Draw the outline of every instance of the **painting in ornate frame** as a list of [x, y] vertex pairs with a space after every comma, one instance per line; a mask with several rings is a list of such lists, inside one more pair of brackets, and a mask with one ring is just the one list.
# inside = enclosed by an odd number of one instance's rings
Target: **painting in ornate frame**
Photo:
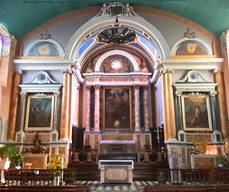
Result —
[[26, 117], [25, 126], [25, 130], [31, 131], [42, 130], [52, 130], [53, 124], [54, 103], [54, 95], [29, 95], [27, 100]]
[[182, 108], [183, 122], [184, 130], [198, 131], [203, 130], [208, 131], [212, 129], [211, 116], [210, 107], [209, 96], [207, 95], [182, 95]]
[[103, 89], [103, 128], [106, 130], [114, 130], [129, 131], [131, 127], [132, 123], [131, 114], [131, 89], [127, 87], [107, 87]]

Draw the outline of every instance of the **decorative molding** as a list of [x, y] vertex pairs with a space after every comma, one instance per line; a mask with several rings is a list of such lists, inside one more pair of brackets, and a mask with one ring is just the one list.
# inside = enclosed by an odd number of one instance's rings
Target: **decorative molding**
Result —
[[40, 39], [43, 40], [51, 39], [51, 35], [47, 29], [45, 29], [41, 32], [40, 33]]
[[69, 70], [69, 66], [73, 63], [71, 61], [67, 60], [48, 60], [40, 59], [42, 60], [36, 59], [14, 59], [13, 61], [16, 66], [16, 71], [24, 71], [28, 70], [33, 71], [50, 70]]
[[21, 86], [20, 84], [21, 92], [21, 93], [25, 93], [30, 92], [34, 93], [43, 92], [48, 92], [59, 93], [59, 89], [63, 86], [60, 84], [36, 84], [38, 85], [30, 84], [22, 84]]
[[196, 93], [203, 92], [215, 93], [216, 95], [216, 91], [215, 89], [217, 85], [217, 83], [175, 83], [174, 86], [175, 87], [177, 92], [179, 93], [180, 91], [180, 93], [185, 92], [192, 92]]
[[38, 73], [32, 78], [33, 79], [26, 82], [24, 83], [27, 84], [58, 84], [58, 82], [51, 78], [49, 74], [47, 72], [43, 71], [42, 71]]
[[106, 76], [108, 77], [110, 76], [115, 77], [113, 76], [117, 77], [130, 76], [141, 76], [150, 77], [152, 73], [141, 72], [137, 72], [123, 73], [111, 73], [97, 72], [94, 72], [90, 73], [83, 73], [83, 76], [88, 77], [102, 77]]
[[193, 71], [188, 71], [184, 78], [176, 82], [185, 83], [183, 82], [191, 83], [196, 82], [194, 83], [199, 82], [208, 82], [202, 75], [199, 71], [197, 71], [191, 70]]
[[[133, 7], [128, 4], [126, 4], [119, 2], [112, 2], [108, 3], [103, 3], [103, 5], [100, 9], [100, 11], [96, 16], [98, 17], [107, 15], [111, 16], [118, 15], [123, 15], [131, 17], [132, 16], [136, 16], [137, 14], [133, 11]], [[121, 10], [118, 12], [113, 12], [116, 7], [117, 10]]]
[[194, 31], [193, 32], [189, 26], [184, 33], [184, 37], [185, 37], [189, 39], [195, 39], [196, 37], [196, 35]]
[[209, 70], [221, 70], [223, 61], [224, 61], [224, 58], [201, 58], [195, 59], [197, 58], [194, 58], [190, 59], [170, 59], [162, 60], [161, 62], [161, 66], [164, 70], [168, 69], [173, 70], [196, 70], [200, 69]]

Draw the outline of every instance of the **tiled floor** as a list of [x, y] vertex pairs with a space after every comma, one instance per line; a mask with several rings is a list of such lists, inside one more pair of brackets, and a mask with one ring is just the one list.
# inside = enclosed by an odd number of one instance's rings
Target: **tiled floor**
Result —
[[125, 192], [142, 192], [144, 188], [145, 185], [151, 185], [155, 184], [154, 182], [150, 181], [138, 181], [132, 182], [134, 183], [130, 185], [128, 184], [101, 184], [97, 181], [78, 181], [77, 184], [84, 185], [88, 185], [90, 189], [91, 192]]

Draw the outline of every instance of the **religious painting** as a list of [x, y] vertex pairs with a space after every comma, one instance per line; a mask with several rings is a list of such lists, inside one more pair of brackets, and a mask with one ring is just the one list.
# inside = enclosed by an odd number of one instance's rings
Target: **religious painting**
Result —
[[58, 49], [56, 45], [51, 42], [47, 41], [40, 41], [36, 43], [35, 43], [29, 51], [28, 54], [28, 56], [58, 56], [60, 55]]
[[184, 129], [187, 130], [197, 130], [195, 131], [202, 130], [207, 130], [211, 129], [212, 125], [211, 124], [211, 117], [210, 110], [209, 97], [206, 95], [183, 95], [182, 98], [182, 103], [183, 119]]
[[40, 95], [42, 96], [29, 95], [28, 97], [27, 104], [26, 115], [25, 130], [52, 130], [53, 118], [54, 97], [53, 95]]
[[130, 111], [131, 113], [130, 106], [130, 89], [128, 88], [124, 88], [119, 87], [115, 88], [105, 88], [104, 91], [104, 128], [111, 129], [121, 129], [125, 130], [126, 129], [130, 129], [130, 123], [131, 125], [130, 118]]
[[181, 42], [178, 46], [176, 51], [176, 55], [209, 55], [209, 51], [207, 49], [203, 44], [198, 41], [194, 40], [188, 40]]

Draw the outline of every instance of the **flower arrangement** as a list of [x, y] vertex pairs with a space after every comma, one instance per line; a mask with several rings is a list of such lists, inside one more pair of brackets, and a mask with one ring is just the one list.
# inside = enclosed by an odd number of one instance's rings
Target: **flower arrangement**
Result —
[[54, 170], [54, 176], [61, 176], [61, 172], [63, 172], [60, 170], [64, 168], [64, 156], [60, 154], [55, 154], [57, 155], [52, 155], [50, 158], [49, 164], [48, 164], [47, 168], [50, 169]]

